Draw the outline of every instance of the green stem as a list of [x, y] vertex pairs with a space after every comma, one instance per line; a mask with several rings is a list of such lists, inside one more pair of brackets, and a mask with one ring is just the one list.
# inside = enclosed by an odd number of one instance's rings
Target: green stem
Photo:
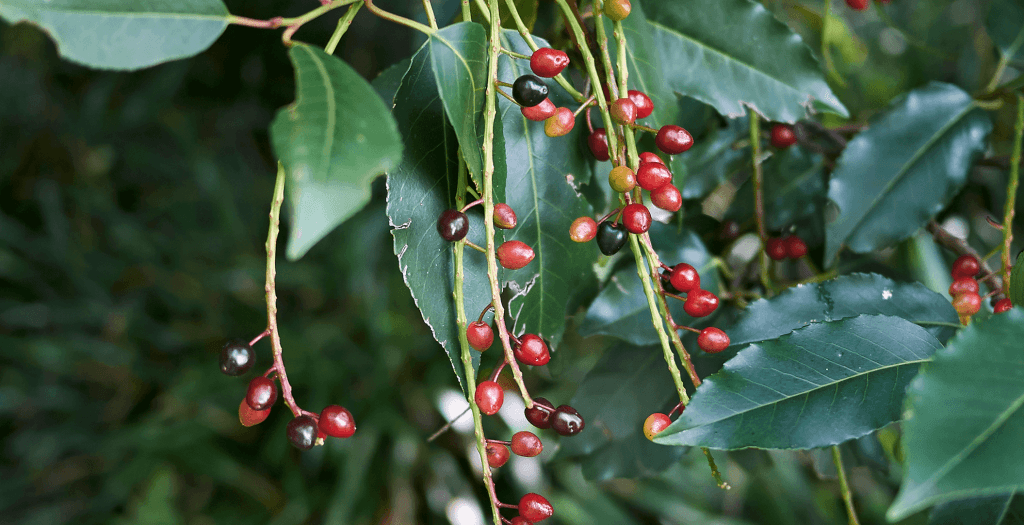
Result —
[[1022, 141], [1024, 141], [1024, 96], [1017, 94], [1017, 118], [1015, 127], [1013, 153], [1011, 157], [1009, 179], [1007, 186], [1007, 198], [1004, 209], [1002, 266], [1003, 280], [1003, 293], [1008, 295], [1009, 291], [1011, 269], [1011, 246], [1013, 235], [1013, 223], [1015, 212], [1015, 204], [1019, 181], [1019, 172], [1022, 153]]
[[485, 19], [485, 20], [489, 25], [491, 18], [488, 5], [482, 0], [475, 0], [478, 8]]
[[431, 0], [422, 0], [423, 6], [431, 28], [434, 30], [438, 30], [438, 27], [433, 9], [431, 4]]
[[748, 113], [750, 117], [750, 138], [752, 149], [753, 185], [755, 217], [758, 234], [761, 243], [760, 260], [760, 277], [768, 298], [773, 295], [772, 285], [769, 272], [771, 264], [766, 252], [767, 234], [765, 220], [763, 179], [763, 171], [761, 163], [760, 131], [759, 118], [753, 108], [748, 108]]
[[842, 461], [839, 446], [832, 446], [832, 454], [837, 473], [840, 483], [841, 492], [846, 508], [849, 520], [849, 525], [859, 525], [859, 523], [853, 503], [852, 495]]
[[333, 54], [342, 37], [351, 25], [353, 19], [363, 5], [363, 1], [360, 0], [351, 5], [344, 15], [339, 21], [335, 30], [328, 43], [325, 47], [325, 51], [329, 54]]
[[[535, 51], [539, 48], [522, 19], [513, 0], [506, 0], [506, 4], [521, 36], [531, 49]], [[582, 102], [585, 98], [583, 94], [578, 91], [566, 80], [562, 74], [558, 74], [554, 79], [577, 103]]]
[[373, 0], [365, 0], [366, 7], [373, 13], [379, 17], [393, 22], [402, 25], [406, 26], [421, 32], [429, 36], [434, 34], [436, 29], [410, 19], [384, 10], [374, 5]]
[[469, 0], [461, 0], [462, 17], [464, 21], [472, 21], [472, 17], [471, 8]]

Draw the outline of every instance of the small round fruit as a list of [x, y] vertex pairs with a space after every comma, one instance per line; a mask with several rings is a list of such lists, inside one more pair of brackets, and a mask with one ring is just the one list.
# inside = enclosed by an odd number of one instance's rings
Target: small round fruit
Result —
[[653, 440], [654, 437], [661, 432], [671, 424], [671, 420], [666, 414], [660, 413], [654, 413], [647, 417], [643, 425], [643, 430], [645, 437], [649, 440]]
[[506, 464], [510, 456], [509, 449], [504, 444], [487, 442], [485, 449], [487, 460], [490, 467], [498, 468]]
[[623, 211], [623, 223], [628, 231], [635, 234], [642, 234], [648, 231], [652, 222], [652, 218], [650, 212], [647, 207], [642, 204], [637, 203], [633, 203], [626, 206]]
[[698, 271], [691, 265], [687, 263], [678, 263], [672, 270], [670, 277], [670, 282], [674, 288], [680, 292], [685, 293], [700, 289], [700, 277]]
[[534, 525], [532, 522], [521, 516], [516, 516], [510, 521], [510, 525]]
[[847, 5], [851, 8], [858, 11], [866, 10], [869, 4], [869, 0], [846, 0]]
[[778, 149], [785, 149], [791, 146], [797, 142], [797, 138], [791, 127], [783, 124], [776, 124], [772, 126], [770, 134], [770, 142], [772, 146]]
[[546, 429], [551, 428], [551, 417], [554, 411], [553, 406], [546, 398], [533, 398], [534, 404], [534, 408], [526, 408], [524, 412], [526, 419], [534, 426], [540, 429]]
[[504, 394], [502, 387], [495, 381], [486, 380], [480, 383], [477, 387], [474, 398], [476, 403], [483, 414], [490, 415], [496, 414], [500, 409], [503, 404]]
[[269, 408], [273, 405], [277, 398], [277, 387], [273, 380], [263, 376], [257, 376], [250, 381], [247, 392], [246, 401], [251, 408], [256, 411], [261, 411]]
[[729, 220], [722, 223], [718, 231], [718, 238], [722, 241], [728, 242], [737, 239], [741, 231], [739, 224], [737, 222]]
[[550, 420], [552, 429], [557, 433], [563, 436], [572, 436], [577, 434], [585, 428], [585, 422], [581, 415], [573, 408], [567, 405], [560, 405], [553, 413]]
[[694, 143], [693, 138], [689, 132], [680, 126], [671, 125], [667, 125], [660, 128], [655, 139], [656, 146], [662, 151], [672, 155], [680, 154], [688, 150]]
[[953, 281], [948, 290], [950, 295], [954, 297], [967, 293], [973, 293], [978, 294], [980, 289], [978, 281], [970, 277], [962, 277]]
[[595, 128], [588, 136], [587, 142], [590, 150], [594, 157], [599, 161], [608, 161], [610, 158], [609, 148], [607, 140], [607, 135], [604, 128]]
[[644, 93], [636, 90], [629, 90], [627, 94], [629, 99], [632, 101], [636, 108], [636, 118], [641, 119], [650, 116], [653, 111], [654, 107], [652, 100]]
[[782, 238], [769, 238], [766, 242], [765, 247], [765, 251], [768, 257], [776, 261], [784, 260], [788, 254], [786, 244]]
[[247, 401], [243, 399], [240, 403], [238, 411], [240, 421], [243, 426], [250, 427], [260, 423], [267, 419], [271, 411], [271, 407], [260, 411], [253, 410], [248, 404]]
[[630, 14], [631, 8], [631, 4], [630, 0], [607, 0], [604, 4], [604, 15], [614, 21], [620, 21], [626, 18]]
[[553, 138], [563, 136], [569, 133], [573, 129], [575, 121], [575, 116], [571, 110], [564, 107], [556, 108], [555, 114], [545, 120], [544, 126], [546, 135]]
[[530, 62], [530, 66], [533, 73], [540, 77], [550, 78], [558, 75], [569, 65], [570, 61], [568, 56], [565, 52], [548, 48], [539, 48], [531, 55]]
[[720, 329], [715, 327], [707, 327], [702, 330], [698, 337], [698, 346], [704, 351], [710, 353], [717, 353], [726, 349], [730, 344], [730, 340], [726, 333]]
[[236, 376], [243, 375], [251, 369], [255, 362], [255, 355], [251, 346], [243, 340], [233, 340], [226, 343], [222, 349], [219, 358], [221, 372], [230, 376]]
[[356, 427], [354, 419], [351, 413], [345, 408], [338, 405], [329, 405], [323, 409], [320, 415], [318, 425], [320, 431], [329, 436], [339, 438], [347, 438], [352, 436], [356, 432]]
[[467, 339], [470, 346], [475, 349], [482, 352], [488, 349], [492, 345], [494, 338], [493, 332], [489, 324], [479, 321], [473, 321], [467, 327]]
[[438, 232], [444, 240], [451, 242], [462, 240], [467, 235], [469, 228], [469, 222], [467, 216], [463, 213], [454, 209], [449, 209], [442, 212], [438, 219], [437, 226]]
[[1011, 300], [1007, 297], [996, 302], [993, 308], [994, 313], [1003, 313], [1008, 311], [1013, 307]]
[[499, 203], [494, 205], [493, 216], [495, 226], [504, 229], [510, 229], [515, 227], [517, 223], [517, 217], [513, 209], [508, 205], [504, 203]]
[[665, 165], [656, 163], [642, 163], [639, 167], [636, 173], [636, 178], [637, 182], [644, 190], [653, 191], [667, 184], [670, 184], [672, 180], [672, 173]]
[[619, 98], [612, 103], [610, 107], [610, 113], [613, 121], [623, 125], [630, 125], [634, 123], [637, 117], [637, 108], [630, 98]]
[[524, 457], [534, 457], [540, 454], [543, 450], [543, 443], [536, 435], [528, 431], [521, 431], [514, 434], [511, 440], [511, 451], [517, 455]]
[[613, 255], [619, 251], [626, 243], [628, 239], [627, 230], [623, 224], [614, 225], [607, 220], [598, 226], [596, 238], [599, 249], [604, 255], [609, 256]]
[[963, 277], [974, 277], [980, 272], [980, 265], [978, 259], [972, 255], [963, 255], [955, 260], [951, 268], [951, 276], [955, 279]]
[[787, 257], [791, 259], [799, 259], [805, 256], [808, 250], [806, 243], [799, 236], [791, 235], [784, 238], [783, 241]]
[[519, 338], [520, 344], [513, 348], [514, 354], [517, 360], [525, 364], [535, 366], [542, 366], [546, 364], [550, 361], [550, 353], [546, 344], [542, 338], [534, 334], [525, 334]]
[[520, 269], [526, 266], [533, 260], [535, 253], [531, 247], [520, 241], [514, 240], [507, 241], [498, 247], [497, 254], [498, 261], [503, 268], [514, 270]]
[[598, 226], [595, 220], [590, 217], [584, 216], [574, 220], [570, 227], [570, 238], [575, 242], [587, 242], [593, 239], [597, 234], [598, 230]]
[[609, 172], [609, 184], [613, 191], [620, 193], [625, 193], [633, 190], [636, 185], [636, 180], [634, 172], [626, 166], [616, 166]]
[[682, 196], [680, 190], [674, 185], [670, 183], [662, 186], [650, 192], [650, 197], [653, 204], [659, 208], [669, 212], [675, 212], [680, 210], [682, 206]]
[[519, 515], [533, 523], [537, 523], [550, 518], [553, 514], [553, 507], [546, 498], [535, 493], [528, 493], [521, 498], [518, 505]]
[[968, 317], [973, 315], [980, 311], [981, 305], [981, 299], [978, 293], [969, 292], [956, 296], [951, 303], [960, 316], [964, 316]]
[[719, 301], [718, 297], [713, 293], [707, 290], [697, 289], [688, 293], [684, 305], [684, 311], [692, 317], [704, 317], [710, 315], [717, 308]]
[[639, 159], [641, 164], [650, 162], [665, 165], [664, 161], [656, 154], [652, 152], [643, 152], [639, 154]]
[[292, 445], [301, 450], [308, 450], [313, 447], [318, 434], [317, 423], [313, 418], [307, 415], [301, 415], [291, 420], [287, 426], [287, 436]]
[[512, 87], [512, 94], [515, 101], [522, 106], [527, 107], [532, 107], [541, 104], [548, 96], [548, 88], [541, 78], [530, 74], [525, 74], [515, 80]]
[[544, 121], [556, 113], [556, 106], [551, 102], [549, 98], [545, 98], [542, 102], [535, 106], [531, 107], [522, 106], [521, 111], [522, 115], [529, 120], [537, 122]]

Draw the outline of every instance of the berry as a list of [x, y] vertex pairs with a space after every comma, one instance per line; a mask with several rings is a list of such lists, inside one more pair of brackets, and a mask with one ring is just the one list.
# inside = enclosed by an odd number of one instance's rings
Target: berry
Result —
[[967, 293], [978, 293], [980, 288], [977, 280], [969, 277], [962, 277], [953, 281], [948, 290], [950, 295], [954, 297]]
[[571, 110], [564, 107], [556, 108], [555, 114], [548, 118], [545, 122], [544, 126], [546, 135], [553, 138], [563, 136], [569, 133], [573, 129], [575, 121], [575, 116]]
[[247, 390], [246, 401], [253, 410], [260, 411], [268, 409], [273, 405], [277, 398], [277, 389], [274, 381], [263, 376], [258, 376], [251, 380]]
[[650, 192], [650, 197], [653, 204], [659, 208], [671, 212], [675, 212], [681, 209], [682, 205], [682, 195], [678, 188], [674, 185], [670, 183], [662, 186]]
[[589, 149], [595, 158], [599, 161], [608, 161], [610, 158], [609, 147], [607, 141], [607, 135], [604, 128], [596, 128], [588, 136], [587, 140]]
[[485, 449], [487, 460], [490, 467], [497, 468], [503, 466], [508, 460], [510, 456], [509, 449], [504, 444], [487, 442]]
[[527, 365], [540, 366], [547, 364], [550, 360], [550, 353], [546, 344], [542, 338], [534, 334], [525, 334], [519, 338], [520, 343], [513, 348], [514, 354], [517, 360]]
[[535, 255], [533, 249], [521, 241], [512, 240], [504, 242], [497, 250], [497, 258], [502, 267], [512, 270], [516, 270], [524, 267], [532, 261]]
[[553, 506], [543, 497], [534, 493], [528, 493], [521, 498], [518, 505], [519, 515], [533, 523], [539, 522], [551, 517], [553, 514]]
[[718, 297], [714, 294], [708, 291], [700, 289], [696, 289], [688, 293], [684, 305], [684, 311], [692, 317], [704, 317], [711, 314], [717, 308], [719, 301]]
[[867, 9], [869, 2], [868, 0], [846, 0], [847, 5], [851, 8], [855, 10], [861, 11]]
[[255, 362], [255, 355], [253, 350], [249, 344], [242, 340], [234, 340], [226, 343], [222, 349], [219, 358], [221, 372], [230, 376], [236, 376], [243, 375], [251, 369]]
[[554, 412], [551, 417], [550, 421], [552, 429], [557, 433], [563, 436], [572, 436], [577, 434], [583, 430], [585, 426], [585, 422], [581, 415], [573, 408], [567, 405], [560, 405]]
[[323, 409], [320, 415], [318, 425], [320, 431], [328, 436], [340, 438], [347, 438], [352, 436], [356, 430], [356, 426], [351, 413], [345, 408], [338, 405], [329, 405]]
[[663, 165], [665, 165], [663, 160], [656, 154], [652, 152], [643, 152], [639, 154], [640, 164], [651, 162]]
[[474, 398], [476, 403], [483, 414], [489, 415], [493, 415], [498, 412], [503, 404], [504, 396], [503, 390], [499, 384], [494, 381], [487, 380], [480, 383], [477, 387]]
[[720, 240], [728, 242], [738, 238], [741, 231], [739, 224], [734, 221], [724, 221], [721, 225], [718, 231], [718, 237]]
[[643, 425], [643, 431], [646, 438], [653, 441], [654, 436], [660, 433], [671, 424], [670, 418], [666, 415], [662, 413], [654, 413], [647, 417]]
[[806, 255], [808, 250], [806, 243], [799, 236], [791, 235], [784, 238], [782, 241], [784, 245], [787, 256], [792, 259], [799, 259]]
[[624, 246], [628, 239], [627, 232], [625, 226], [621, 224], [614, 225], [607, 221], [598, 225], [597, 236], [597, 242], [599, 249], [604, 255], [609, 256], [614, 255]]
[[555, 114], [556, 106], [551, 102], [549, 98], [545, 98], [542, 102], [535, 106], [531, 107], [522, 106], [521, 111], [522, 115], [529, 120], [538, 122], [543, 121]]
[[631, 8], [631, 4], [630, 0], [607, 0], [604, 5], [604, 14], [613, 21], [620, 21], [626, 18], [630, 14]]
[[699, 290], [700, 286], [700, 277], [698, 271], [691, 265], [687, 263], [678, 263], [672, 270], [670, 277], [670, 282], [675, 289], [683, 293], [688, 293], [695, 290]]
[[593, 239], [597, 234], [598, 230], [598, 226], [596, 222], [593, 218], [584, 216], [574, 220], [570, 227], [570, 238], [575, 242], [587, 242]]
[[996, 302], [993, 308], [994, 313], [1003, 313], [1010, 310], [1013, 306], [1011, 300], [1007, 297]]
[[510, 521], [510, 525], [533, 525], [533, 523], [525, 518], [520, 516], [516, 516]]
[[511, 443], [511, 451], [517, 455], [524, 457], [534, 457], [540, 454], [543, 450], [543, 443], [536, 435], [528, 431], [521, 431], [514, 434]]
[[539, 48], [531, 55], [530, 62], [530, 66], [533, 73], [540, 77], [550, 78], [558, 75], [567, 67], [570, 62], [568, 55], [565, 52], [548, 48]]
[[980, 272], [980, 265], [978, 259], [971, 255], [963, 255], [956, 259], [953, 264], [951, 270], [951, 276], [955, 279], [963, 277], [974, 277]]
[[693, 143], [693, 138], [688, 131], [679, 126], [671, 125], [666, 125], [659, 130], [656, 136], [655, 141], [656, 145], [660, 150], [672, 155], [683, 153], [692, 147]]
[[451, 242], [459, 241], [467, 235], [469, 227], [469, 222], [467, 216], [458, 210], [448, 209], [441, 213], [437, 223], [437, 228], [438, 232], [444, 240]]
[[672, 173], [665, 165], [656, 163], [642, 163], [639, 167], [636, 173], [636, 181], [644, 190], [653, 191], [672, 182]]
[[493, 216], [495, 226], [504, 229], [510, 229], [515, 227], [517, 223], [517, 217], [513, 209], [508, 205], [504, 203], [499, 203], [494, 205]]
[[525, 74], [515, 80], [512, 87], [512, 94], [515, 101], [522, 106], [527, 107], [532, 107], [541, 104], [548, 96], [548, 88], [541, 78], [534, 75]]
[[981, 299], [978, 293], [968, 292], [957, 296], [953, 299], [952, 304], [954, 308], [960, 316], [971, 316], [975, 314], [980, 310], [981, 304]]
[[628, 90], [628, 98], [632, 101], [636, 108], [636, 118], [641, 119], [650, 116], [653, 111], [654, 107], [652, 100], [644, 93], [636, 90]]
[[253, 410], [244, 399], [240, 403], [238, 411], [240, 421], [243, 426], [250, 427], [263, 422], [270, 415], [271, 408], [259, 411]]
[[623, 223], [630, 232], [636, 234], [642, 234], [648, 231], [651, 225], [652, 219], [650, 212], [647, 207], [642, 204], [637, 203], [633, 203], [626, 206], [623, 211]]
[[788, 255], [786, 244], [781, 238], [769, 238], [766, 242], [765, 247], [765, 251], [768, 257], [776, 261], [784, 260]]
[[713, 327], [707, 327], [702, 330], [698, 337], [698, 346], [707, 353], [717, 353], [726, 349], [730, 344], [730, 340], [726, 333], [720, 329]]
[[613, 191], [620, 193], [625, 193], [631, 191], [636, 185], [636, 180], [634, 172], [629, 168], [625, 166], [617, 166], [609, 172], [609, 184]]
[[637, 108], [630, 98], [619, 98], [612, 103], [610, 107], [610, 111], [612, 119], [619, 124], [628, 125], [633, 124], [637, 117]]
[[317, 422], [311, 417], [307, 415], [301, 415], [291, 420], [287, 426], [287, 436], [292, 445], [301, 450], [308, 450], [313, 447], [318, 434], [317, 427]]
[[482, 352], [488, 349], [493, 344], [494, 336], [491, 326], [480, 321], [473, 321], [467, 327], [467, 339], [470, 346], [475, 349]]
[[772, 146], [778, 149], [785, 149], [791, 146], [797, 142], [797, 139], [791, 127], [781, 124], [776, 124], [771, 128], [770, 137], [770, 142]]
[[546, 398], [533, 398], [534, 403], [534, 407], [525, 409], [524, 413], [527, 420], [534, 426], [540, 429], [546, 429], [551, 428], [551, 417], [554, 411], [552, 404]]

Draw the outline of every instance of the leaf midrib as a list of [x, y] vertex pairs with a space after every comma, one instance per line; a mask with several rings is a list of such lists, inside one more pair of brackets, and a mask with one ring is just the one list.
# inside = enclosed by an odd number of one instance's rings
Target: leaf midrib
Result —
[[[327, 112], [326, 110], [327, 124], [324, 133], [324, 142], [322, 150], [322, 159], [325, 179], [330, 172], [331, 161], [337, 116], [336, 109], [335, 91], [329, 75], [324, 64], [308, 45], [300, 45], [295, 48], [304, 51], [313, 63], [321, 77], [326, 97]], [[298, 93], [302, 93], [301, 86], [299, 86]], [[302, 106], [300, 102], [297, 106]]]

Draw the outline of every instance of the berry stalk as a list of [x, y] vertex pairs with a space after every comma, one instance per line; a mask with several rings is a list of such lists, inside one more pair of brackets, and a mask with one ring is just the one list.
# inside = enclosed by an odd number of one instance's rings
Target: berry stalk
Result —
[[852, 495], [845, 470], [842, 461], [840, 450], [838, 445], [831, 446], [834, 464], [836, 468], [842, 494], [849, 520], [849, 525], [860, 525], [856, 513], [853, 503]]
[[1024, 96], [1017, 93], [1017, 115], [1014, 138], [1014, 149], [1011, 157], [1009, 179], [1006, 192], [1007, 196], [1004, 210], [1002, 264], [1003, 294], [1008, 294], [1009, 290], [1011, 267], [1011, 257], [1012, 229], [1015, 212], [1015, 204], [1019, 181], [1019, 172], [1022, 153], [1022, 140], [1024, 140]]
[[[539, 47], [536, 43], [533, 38], [518, 12], [514, 0], [506, 0], [507, 7], [512, 17], [519, 32], [532, 51], [536, 51]], [[578, 91], [566, 80], [562, 74], [557, 74], [554, 79], [564, 90], [578, 102], [582, 103], [585, 98], [582, 93]]]
[[773, 291], [769, 271], [770, 263], [766, 248], [768, 237], [765, 222], [763, 171], [761, 163], [760, 133], [759, 118], [755, 111], [751, 108], [748, 112], [750, 119], [750, 139], [752, 148], [753, 184], [755, 217], [758, 234], [762, 248], [760, 252], [760, 276], [762, 284], [765, 288], [766, 297], [772, 297]]

